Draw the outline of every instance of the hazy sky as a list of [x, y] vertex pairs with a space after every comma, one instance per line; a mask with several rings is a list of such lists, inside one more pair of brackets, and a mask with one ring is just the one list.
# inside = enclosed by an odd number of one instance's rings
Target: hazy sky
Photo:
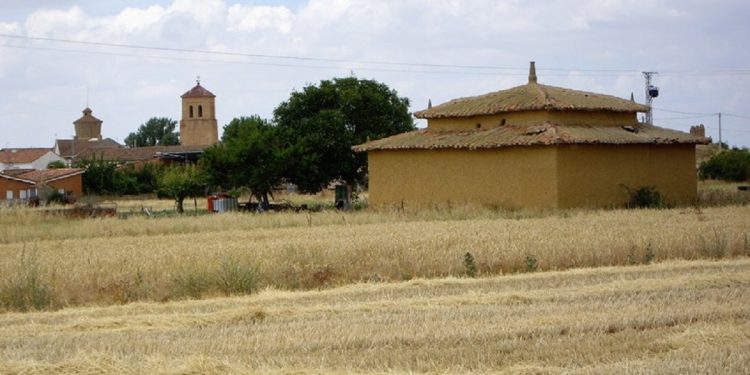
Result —
[[270, 118], [274, 108], [295, 90], [331, 77], [354, 75], [384, 82], [412, 101], [412, 112], [425, 108], [429, 99], [436, 104], [458, 97], [477, 95], [525, 84], [529, 60], [536, 60], [540, 83], [609, 94], [644, 101], [643, 70], [660, 72], [653, 77], [662, 94], [654, 101], [654, 124], [686, 131], [690, 125], [704, 123], [710, 136], [718, 140], [718, 112], [722, 112], [723, 139], [732, 145], [750, 146], [750, 2], [746, 0], [650, 0], [506, 0], [290, 0], [286, 1], [180, 0], [87, 1], [77, 0], [0, 0], [0, 147], [52, 146], [55, 138], [70, 138], [74, 132], [72, 124], [88, 104], [103, 122], [102, 134], [120, 141], [152, 116], [180, 118], [180, 95], [191, 88], [199, 74], [203, 85], [217, 95], [217, 115], [220, 127], [236, 116], [256, 114]]

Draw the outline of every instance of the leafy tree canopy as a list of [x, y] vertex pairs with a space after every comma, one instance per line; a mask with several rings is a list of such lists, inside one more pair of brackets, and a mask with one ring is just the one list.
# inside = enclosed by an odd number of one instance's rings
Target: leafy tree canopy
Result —
[[161, 145], [179, 145], [179, 135], [175, 130], [177, 123], [175, 120], [164, 117], [153, 117], [139, 127], [137, 131], [128, 135], [125, 139], [125, 144], [130, 147], [141, 147]]
[[158, 185], [159, 193], [165, 196], [175, 199], [178, 213], [184, 212], [183, 203], [185, 198], [202, 196], [204, 194], [206, 185], [206, 178], [203, 172], [198, 166], [190, 165], [183, 166], [179, 165], [166, 169], [158, 178]]
[[707, 161], [701, 163], [699, 170], [700, 177], [703, 179], [714, 179], [739, 182], [750, 180], [750, 150], [746, 149], [736, 149], [723, 151], [715, 155]]
[[201, 159], [213, 185], [220, 185], [224, 188], [238, 188], [245, 187], [249, 188], [254, 196], [263, 204], [264, 208], [268, 208], [268, 197], [272, 192], [273, 187], [280, 183], [287, 159], [286, 152], [281, 146], [277, 129], [267, 121], [257, 116], [235, 118], [224, 128], [222, 143], [207, 149]]
[[373, 80], [364, 80], [352, 77], [321, 81], [319, 85], [309, 85], [300, 92], [293, 92], [289, 99], [278, 106], [274, 112], [274, 120], [289, 157], [292, 162], [286, 172], [288, 179], [299, 187], [302, 192], [319, 192], [332, 181], [341, 179], [349, 184], [363, 183], [367, 172], [366, 153], [355, 154], [351, 149], [353, 145], [416, 129], [408, 109], [410, 100], [398, 96], [397, 92], [386, 85]]

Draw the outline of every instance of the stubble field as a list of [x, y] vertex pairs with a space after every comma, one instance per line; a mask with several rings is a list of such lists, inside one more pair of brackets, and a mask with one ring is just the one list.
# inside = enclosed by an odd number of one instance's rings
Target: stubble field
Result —
[[745, 374], [750, 372], [750, 258], [715, 261], [672, 261], [650, 265], [585, 269], [472, 279], [411, 280], [407, 282], [359, 284], [318, 291], [295, 292], [266, 290], [252, 296], [162, 303], [135, 303], [122, 306], [74, 308], [53, 312], [0, 314], [0, 373], [7, 374], [132, 374], [155, 373], [173, 374], [320, 373], [494, 373], [523, 374], [571, 373]]
[[[644, 264], [672, 259], [716, 259], [750, 255], [750, 206], [732, 206], [700, 209], [564, 211], [542, 212], [502, 212], [473, 207], [459, 207], [409, 212], [385, 211], [247, 214], [237, 213], [188, 217], [72, 220], [28, 210], [0, 210], [0, 310], [49, 309], [86, 305], [102, 305], [141, 301], [161, 301], [248, 293], [266, 287], [289, 290], [319, 289], [359, 282], [391, 282], [422, 278], [463, 277], [475, 270], [476, 276], [484, 276], [588, 267]], [[473, 258], [467, 263], [467, 252]]]
[[630, 210], [500, 211], [470, 205], [414, 210], [370, 210], [350, 212], [250, 213], [173, 217], [149, 217], [138, 215], [116, 218], [75, 220], [30, 209], [0, 209], [0, 373], [173, 373], [668, 373], [750, 373], [750, 205], [634, 211]]

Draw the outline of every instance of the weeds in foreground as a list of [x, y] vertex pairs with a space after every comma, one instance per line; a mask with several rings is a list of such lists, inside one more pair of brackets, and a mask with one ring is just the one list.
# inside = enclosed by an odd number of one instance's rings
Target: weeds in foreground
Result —
[[464, 263], [465, 273], [468, 277], [472, 278], [476, 277], [477, 269], [474, 257], [470, 252], [466, 252], [464, 255]]
[[174, 298], [193, 298], [198, 299], [212, 291], [219, 291], [228, 296], [233, 295], [243, 295], [250, 294], [257, 289], [258, 281], [258, 274], [254, 266], [234, 257], [226, 257], [220, 261], [217, 269], [213, 272], [195, 265], [183, 268], [173, 276], [172, 281], [173, 286], [172, 290]]
[[251, 265], [242, 263], [239, 259], [231, 257], [222, 260], [217, 276], [217, 287], [228, 296], [236, 294], [251, 294], [257, 287], [258, 279], [256, 269]]
[[706, 257], [710, 258], [719, 259], [728, 255], [729, 245], [727, 236], [715, 228], [712, 235], [707, 235], [701, 236], [701, 245], [700, 249], [702, 254]]
[[38, 261], [36, 251], [26, 252], [25, 245], [19, 257], [16, 276], [10, 279], [0, 287], [0, 307], [19, 311], [38, 310], [42, 310], [48, 308], [52, 302], [52, 288], [43, 277], [43, 271]]
[[649, 264], [654, 260], [656, 256], [651, 243], [648, 243], [644, 252], [643, 261], [644, 264]]
[[536, 258], [532, 255], [526, 255], [524, 262], [526, 272], [536, 272], [538, 269], [538, 262]]

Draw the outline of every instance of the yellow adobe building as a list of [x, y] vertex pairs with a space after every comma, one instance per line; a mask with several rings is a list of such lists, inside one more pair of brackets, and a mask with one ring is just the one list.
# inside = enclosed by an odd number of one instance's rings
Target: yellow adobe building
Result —
[[528, 84], [479, 96], [456, 99], [415, 113], [416, 118], [428, 119], [427, 128], [365, 143], [354, 147], [355, 152], [368, 152], [369, 184], [369, 200], [372, 205], [414, 205], [447, 202], [471, 202], [509, 208], [533, 207], [538, 208], [603, 207], [623, 206], [629, 199], [628, 189], [653, 186], [672, 204], [686, 204], [695, 201], [697, 193], [697, 179], [695, 165], [695, 145], [710, 142], [708, 138], [637, 122], [637, 113], [648, 111], [648, 106], [612, 96], [537, 84], [535, 65], [531, 62]]

